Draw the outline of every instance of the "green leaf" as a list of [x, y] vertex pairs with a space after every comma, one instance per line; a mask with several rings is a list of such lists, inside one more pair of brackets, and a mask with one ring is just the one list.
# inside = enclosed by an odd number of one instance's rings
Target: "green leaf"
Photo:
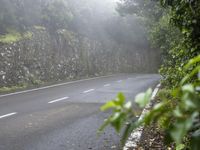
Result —
[[180, 85], [184, 85], [185, 83], [186, 82], [190, 79], [195, 75], [197, 75], [197, 74], [200, 70], [200, 66], [197, 66], [197, 67], [193, 69], [191, 73], [187, 74], [181, 81]]
[[128, 124], [125, 129], [122, 137], [122, 144], [125, 145], [126, 141], [130, 135], [132, 131], [131, 128], [131, 124]]
[[182, 141], [187, 132], [189, 131], [193, 124], [194, 120], [198, 115], [198, 113], [193, 113], [189, 118], [185, 119], [185, 118], [177, 120], [178, 121], [174, 123], [174, 127], [173, 128], [170, 132], [171, 136], [174, 140], [176, 143], [177, 144], [181, 144]]
[[111, 117], [113, 116], [108, 117], [110, 118], [105, 119], [103, 124], [102, 124], [98, 130], [98, 134], [101, 134], [106, 127], [110, 124], [111, 120]]
[[113, 108], [117, 106], [115, 102], [114, 101], [110, 101], [105, 104], [106, 105], [101, 106], [100, 110], [101, 108], [101, 111], [105, 111], [111, 108]]
[[176, 143], [179, 144], [182, 142], [182, 139], [186, 133], [185, 124], [184, 122], [178, 122], [178, 124], [177, 122], [175, 126], [170, 132], [170, 134]]
[[191, 110], [197, 107], [194, 103], [190, 98], [184, 100], [185, 109], [187, 110]]
[[186, 147], [185, 146], [184, 144], [180, 144], [176, 146], [176, 150], [182, 150]]
[[188, 92], [193, 93], [194, 91], [194, 86], [191, 84], [186, 84], [188, 85], [184, 85], [182, 88], [183, 93], [184, 92]]
[[151, 97], [152, 91], [152, 89], [148, 89], [145, 93], [141, 93], [136, 96], [135, 98], [135, 102], [142, 108], [146, 106], [149, 102]]
[[179, 107], [177, 107], [173, 112], [175, 117], [182, 117], [183, 116], [182, 112], [181, 112]]
[[132, 104], [129, 100], [129, 102], [127, 102], [124, 106], [125, 109], [130, 110], [132, 108]]
[[191, 59], [190, 60], [188, 63], [189, 64], [186, 64], [184, 68], [187, 69], [193, 65], [199, 62], [200, 62], [200, 55], [196, 56], [195, 58]]
[[115, 122], [120, 116], [120, 113], [118, 111], [116, 114], [115, 112], [111, 118], [111, 122]]
[[117, 98], [117, 102], [118, 101], [120, 105], [123, 105], [125, 101], [125, 97], [123, 93], [119, 93]]
[[125, 124], [124, 122], [125, 120], [125, 115], [121, 113], [114, 113], [113, 117], [112, 115], [110, 122], [111, 120], [111, 125], [115, 128], [116, 132], [118, 132], [119, 133], [124, 123]]
[[135, 102], [141, 107], [142, 107], [146, 106], [145, 97], [145, 93], [142, 93], [138, 94], [135, 98]]

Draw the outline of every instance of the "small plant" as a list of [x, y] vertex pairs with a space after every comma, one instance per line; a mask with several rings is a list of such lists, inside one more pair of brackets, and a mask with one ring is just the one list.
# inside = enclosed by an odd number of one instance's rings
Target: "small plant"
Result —
[[[102, 111], [105, 111], [109, 109], [112, 109], [113, 113], [111, 116], [106, 119], [105, 118], [104, 124], [100, 127], [99, 131], [100, 133], [109, 125], [111, 125], [115, 129], [117, 133], [120, 133], [123, 128], [124, 130], [122, 137], [122, 144], [124, 144], [127, 139], [134, 128], [138, 127], [141, 123], [142, 122], [136, 122], [135, 119], [138, 114], [132, 109], [132, 104], [129, 100], [129, 102], [125, 102], [125, 96], [121, 93], [119, 93], [116, 99], [113, 100], [108, 102], [104, 105], [101, 108]], [[149, 101], [151, 96], [152, 90], [150, 89], [145, 93], [140, 93], [136, 98], [136, 102], [140, 105], [138, 106], [144, 107]], [[124, 128], [125, 125], [125, 130]]]
[[[163, 129], [165, 133], [165, 140], [167, 144], [176, 143], [176, 149], [179, 150], [183, 149], [187, 146], [193, 150], [197, 150], [200, 146], [200, 123], [199, 119], [200, 111], [200, 95], [199, 91], [200, 83], [200, 77], [196, 78], [195, 76], [200, 72], [200, 66], [195, 64], [200, 63], [200, 55], [188, 61], [190, 62], [184, 67], [186, 71], [192, 67], [192, 71], [185, 76], [180, 83], [178, 87], [172, 90], [161, 90], [158, 97], [162, 100], [158, 103], [140, 120], [133, 121], [133, 117], [136, 116], [131, 106], [131, 102], [126, 103], [124, 96], [121, 92], [116, 99], [111, 101], [107, 103], [100, 109], [104, 111], [108, 109], [113, 109], [113, 114], [108, 118], [100, 129], [102, 131], [107, 125], [111, 124], [119, 134], [123, 128], [124, 130], [122, 140], [123, 144], [134, 129], [142, 125], [146, 126], [151, 125], [155, 123]], [[141, 93], [136, 96], [135, 101], [142, 109], [149, 103], [152, 91], [149, 88], [145, 93]]]

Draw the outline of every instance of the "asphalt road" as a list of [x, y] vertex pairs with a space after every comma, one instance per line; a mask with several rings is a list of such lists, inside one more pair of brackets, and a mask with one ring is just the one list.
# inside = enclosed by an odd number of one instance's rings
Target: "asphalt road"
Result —
[[[119, 149], [119, 136], [115, 134], [114, 130], [112, 128], [108, 128], [100, 137], [97, 137], [96, 131], [103, 122], [104, 118], [109, 115], [109, 112], [105, 113], [99, 111], [99, 107], [106, 102], [114, 98], [118, 92], [123, 92], [128, 100], [134, 100], [135, 95], [139, 92], [145, 91], [149, 87], [154, 88], [160, 78], [160, 75], [150, 74], [121, 74], [112, 76], [80, 81], [62, 84], [39, 89], [0, 96], [0, 150], [86, 150], [90, 149], [97, 150], [102, 150]], [[135, 105], [134, 108], [139, 110]]]

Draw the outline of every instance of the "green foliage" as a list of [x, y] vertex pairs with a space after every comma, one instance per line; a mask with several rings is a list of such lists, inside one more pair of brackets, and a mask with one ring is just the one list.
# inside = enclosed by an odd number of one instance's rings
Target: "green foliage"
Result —
[[[122, 143], [123, 145], [131, 133], [134, 128], [135, 128], [142, 123], [140, 122], [136, 122], [132, 119], [136, 117], [137, 112], [134, 112], [133, 108], [132, 110], [132, 104], [129, 100], [126, 104], [124, 95], [121, 93], [119, 93], [116, 99], [113, 100], [108, 102], [104, 105], [101, 108], [102, 111], [105, 111], [112, 108], [113, 114], [105, 120], [103, 125], [100, 127], [99, 131], [101, 132], [109, 125], [111, 125], [117, 132], [118, 133], [122, 132], [122, 128], [123, 130], [124, 128], [122, 138]], [[142, 106], [143, 106], [149, 102], [151, 95], [152, 92], [151, 89], [149, 89], [144, 93], [142, 93], [136, 96], [136, 103], [137, 103]], [[124, 127], [125, 125], [125, 129]]]
[[146, 93], [141, 93], [136, 96], [135, 101], [140, 107], [144, 107], [149, 103], [152, 91], [151, 89], [148, 89]]
[[0, 2], [0, 35], [3, 34], [7, 34], [8, 32], [7, 30], [11, 28], [15, 30], [20, 33], [27, 31], [31, 27], [36, 26], [34, 27], [39, 27], [44, 26], [51, 31], [55, 30], [62, 28], [67, 28], [72, 20], [73, 18], [73, 14], [68, 5], [68, 0], [47, 0], [44, 2], [40, 0], [23, 0], [17, 1], [7, 0], [3, 0], [1, 1]]
[[176, 148], [176, 150], [183, 150], [185, 147], [185, 145], [183, 144], [179, 144]]
[[[119, 93], [116, 99], [113, 100], [108, 102], [104, 105], [101, 108], [102, 111], [107, 111], [105, 110], [111, 109], [113, 110], [113, 114], [105, 120], [103, 125], [100, 127], [99, 132], [101, 133], [105, 128], [107, 126], [110, 124], [115, 129], [118, 134], [119, 132], [120, 134], [121, 130], [125, 124], [130, 124], [131, 119], [135, 116], [135, 114], [132, 109], [132, 103], [130, 102], [125, 103], [125, 98], [123, 94], [121, 93]], [[127, 138], [129, 134], [129, 131], [128, 133], [126, 129], [123, 134], [123, 137], [122, 142], [124, 143]]]
[[110, 123], [111, 123], [111, 124], [119, 134], [121, 128], [122, 128], [123, 123], [128, 119], [128, 116], [125, 115], [128, 114], [131, 112], [132, 112], [131, 106], [131, 102], [125, 103], [125, 98], [123, 94], [121, 93], [119, 93], [116, 99], [112, 100], [113, 101], [108, 102], [104, 105], [101, 108], [102, 111], [105, 111], [112, 108], [114, 113], [114, 115], [112, 115], [106, 120], [105, 121], [105, 122], [100, 129], [101, 132], [105, 127], [106, 126]]
[[0, 37], [0, 42], [3, 43], [9, 43], [16, 42], [21, 40], [21, 35], [18, 33], [8, 33], [10, 34], [2, 35]]
[[52, 32], [54, 32], [59, 29], [67, 28], [69, 24], [72, 20], [73, 19], [73, 15], [70, 9], [67, 4], [67, 1], [61, 0], [56, 0], [51, 3], [50, 3], [44, 7], [42, 11], [42, 15], [41, 19], [45, 27], [46, 27]]
[[[123, 7], [119, 10], [123, 15], [127, 13], [134, 13], [145, 18], [148, 34], [149, 32], [149, 39], [151, 42], [153, 47], [160, 49], [163, 55], [163, 64], [161, 67], [160, 72], [163, 77], [161, 82], [165, 89], [159, 92], [159, 96], [160, 102], [153, 107], [141, 120], [134, 122], [128, 121], [132, 124], [124, 127], [126, 128], [138, 126], [142, 124], [149, 125], [155, 123], [164, 130], [166, 142], [168, 144], [175, 142], [177, 150], [189, 148], [190, 149], [197, 150], [200, 146], [200, 89], [199, 91], [200, 83], [200, 52], [199, 54], [200, 46], [200, 1], [196, 0], [192, 1], [182, 0], [160, 0], [162, 7], [160, 6], [158, 0], [157, 2], [132, 0], [122, 0], [123, 2], [119, 7]], [[149, 92], [137, 95], [136, 102], [139, 102], [139, 106], [144, 107], [148, 101], [145, 96]], [[128, 129], [127, 131], [131, 132], [133, 131]], [[146, 9], [147, 7], [151, 9]]]
[[190, 46], [191, 49], [199, 49], [200, 43], [200, 38], [199, 40], [200, 32], [199, 34], [200, 24], [200, 1], [196, 0], [192, 1], [182, 0], [161, 0], [161, 4], [166, 7], [170, 8], [171, 12], [171, 17], [172, 23], [180, 29], [185, 38], [185, 42], [187, 42], [188, 46]]
[[[132, 130], [141, 125], [149, 125], [153, 123], [157, 123], [161, 127], [160, 125], [162, 124], [162, 128], [165, 132], [166, 138], [165, 136], [166, 141], [170, 143], [174, 141], [176, 143], [177, 149], [183, 149], [184, 144], [182, 143], [187, 135], [191, 135], [190, 139], [191, 147], [195, 147], [200, 146], [199, 141], [197, 137], [199, 137], [200, 124], [196, 124], [200, 113], [200, 96], [196, 86], [198, 87], [200, 85], [194, 84], [186, 84], [175, 89], [171, 91], [162, 90], [159, 94], [159, 98], [162, 100], [152, 108], [152, 110], [145, 114], [145, 115], [142, 119], [132, 123], [132, 118], [126, 116], [133, 116], [132, 110], [126, 111], [125, 110], [122, 119], [117, 110], [122, 110], [122, 105], [114, 105], [113, 102], [109, 102], [101, 108], [107, 108], [105, 109], [111, 108], [114, 110], [111, 118], [115, 118], [117, 115], [117, 121], [113, 124], [112, 119], [108, 119], [104, 125], [112, 124], [116, 128], [118, 132], [124, 128], [123, 125], [125, 126], [126, 136], [122, 136], [124, 137], [123, 141], [126, 140], [127, 136], [131, 134]], [[150, 100], [151, 91], [148, 89], [146, 93], [142, 93], [137, 95], [135, 101], [142, 108], [144, 108], [146, 103]], [[127, 125], [126, 122], [131, 123]], [[195, 60], [190, 61], [196, 61]], [[124, 99], [123, 102], [124, 105]]]
[[10, 43], [17, 42], [24, 39], [30, 39], [32, 36], [32, 32], [27, 31], [27, 32], [21, 34], [21, 33], [11, 30], [10, 32], [4, 35], [0, 35], [0, 43], [4, 43], [9, 44]]
[[14, 92], [18, 90], [22, 90], [28, 87], [27, 86], [26, 84], [23, 85], [18, 86], [6, 87], [1, 87], [0, 89], [0, 93]]
[[[178, 27], [178, 30], [179, 28], [182, 35], [181, 36], [181, 40], [178, 40], [177, 46], [175, 45], [172, 47], [169, 54], [173, 57], [166, 60], [168, 62], [171, 60], [175, 59], [175, 63], [173, 63], [173, 68], [171, 68], [167, 67], [169, 71], [166, 71], [163, 67], [160, 73], [167, 74], [170, 76], [175, 74], [180, 77], [175, 83], [177, 87], [177, 85], [183, 77], [184, 76], [188, 73], [183, 71], [183, 66], [192, 58], [199, 54], [200, 44], [199, 45], [200, 41], [199, 39], [200, 35], [200, 5], [199, 1], [195, 1], [189, 2], [191, 1], [171, 0], [167, 0], [165, 1], [161, 1], [161, 4], [170, 10], [170, 21], [173, 26]], [[168, 83], [174, 79], [169, 79], [171, 80], [166, 80]], [[194, 70], [193, 74], [197, 73]], [[188, 75], [185, 77], [188, 78]], [[179, 36], [176, 37], [180, 37], [180, 34]], [[163, 66], [166, 67], [166, 65]]]

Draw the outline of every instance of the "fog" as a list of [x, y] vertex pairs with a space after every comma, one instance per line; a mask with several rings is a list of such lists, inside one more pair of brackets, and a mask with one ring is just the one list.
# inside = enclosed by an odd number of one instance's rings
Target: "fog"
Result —
[[117, 0], [40, 0], [1, 0], [0, 5], [0, 86], [5, 87], [35, 85], [48, 82], [77, 79], [93, 76], [97, 76], [116, 73], [137, 72], [155, 72], [159, 64], [155, 60], [160, 56], [149, 45], [146, 33], [142, 19], [134, 15], [121, 16], [117, 10]]

